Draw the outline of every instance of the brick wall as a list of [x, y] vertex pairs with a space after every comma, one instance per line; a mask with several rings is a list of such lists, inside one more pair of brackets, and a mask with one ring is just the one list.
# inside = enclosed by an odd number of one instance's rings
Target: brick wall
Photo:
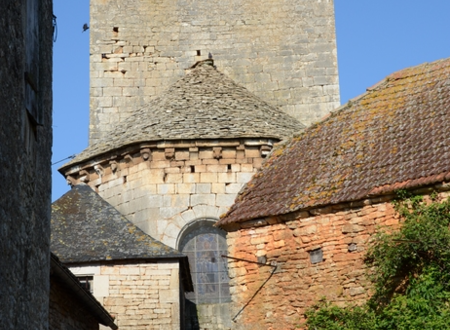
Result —
[[122, 214], [151, 236], [176, 249], [177, 239], [183, 227], [195, 220], [204, 218], [217, 219], [228, 210], [242, 186], [248, 181], [260, 166], [265, 156], [273, 146], [273, 141], [264, 139], [243, 139], [241, 140], [206, 141], [177, 141], [148, 144], [140, 148], [114, 152], [123, 155], [110, 159], [103, 155], [83, 166], [69, 169], [65, 174], [73, 185], [82, 182], [87, 183]]
[[[63, 329], [72, 330], [99, 330], [99, 323], [90, 310], [87, 308], [85, 303], [79, 300], [73, 292], [64, 285], [60, 283], [59, 278], [52, 276], [50, 282], [50, 292], [49, 315], [49, 330], [59, 330]], [[110, 329], [108, 326], [106, 329]]]
[[[229, 232], [227, 241], [230, 256], [251, 260], [277, 264], [277, 269], [271, 277], [272, 268], [242, 261], [230, 261], [229, 268], [231, 289], [233, 304], [233, 316], [237, 314], [246, 303], [251, 301], [237, 318], [235, 329], [295, 329], [301, 322], [305, 309], [324, 297], [333, 302], [342, 305], [348, 302], [361, 303], [367, 299], [370, 294], [370, 288], [365, 276], [363, 257], [366, 252], [368, 241], [378, 226], [398, 226], [398, 218], [387, 196], [385, 200], [381, 199], [332, 207], [287, 215], [282, 218], [263, 219], [261, 223], [273, 223], [258, 227], [258, 221], [241, 224], [243, 228]], [[316, 263], [310, 261], [310, 252], [318, 249], [323, 250], [323, 261]], [[269, 277], [270, 278], [252, 300], [253, 295]]]
[[[2, 82], [0, 86], [0, 169], [1, 194], [0, 192], [0, 316], [2, 329], [48, 329], [48, 305], [50, 261], [49, 242], [50, 230], [51, 174], [52, 110], [52, 0], [32, 1], [2, 1], [2, 12], [0, 19], [0, 57], [3, 63], [0, 67], [0, 75]], [[32, 120], [39, 120], [38, 124]]]
[[122, 330], [180, 329], [180, 300], [179, 262], [161, 262], [145, 264], [132, 264], [85, 267], [72, 267], [71, 270], [76, 276], [85, 275], [93, 276], [93, 294], [111, 315], [115, 316], [115, 323]]
[[218, 69], [260, 97], [306, 124], [317, 121], [339, 105], [339, 94], [335, 37], [334, 8], [332, 0], [301, 0], [297, 1], [275, 0], [265, 1], [263, 7], [258, 0], [210, 1], [135, 1], [98, 0], [91, 1], [90, 48], [91, 57], [90, 100], [90, 144], [94, 143], [111, 129], [113, 125], [147, 103], [152, 96], [159, 94], [166, 88], [184, 75], [184, 71], [197, 61], [205, 59], [211, 54]]

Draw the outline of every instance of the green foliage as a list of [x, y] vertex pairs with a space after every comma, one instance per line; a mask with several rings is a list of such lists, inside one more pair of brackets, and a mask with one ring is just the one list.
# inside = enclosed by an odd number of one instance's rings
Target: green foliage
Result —
[[373, 297], [362, 307], [349, 306], [342, 308], [322, 302], [307, 312], [306, 328], [313, 330], [352, 330], [361, 329], [388, 330], [397, 329], [401, 330], [418, 329], [450, 329], [450, 199], [437, 203], [435, 194], [431, 196], [432, 203], [425, 203], [421, 196], [409, 196], [404, 192], [399, 192], [399, 198], [394, 204], [396, 209], [402, 220], [402, 227], [396, 232], [380, 231], [374, 236], [365, 260], [374, 292]]
[[310, 329], [343, 330], [370, 330], [375, 319], [375, 314], [365, 306], [360, 307], [358, 306], [353, 306], [346, 308], [342, 308], [335, 306], [323, 300], [306, 312], [307, 322], [308, 328]]

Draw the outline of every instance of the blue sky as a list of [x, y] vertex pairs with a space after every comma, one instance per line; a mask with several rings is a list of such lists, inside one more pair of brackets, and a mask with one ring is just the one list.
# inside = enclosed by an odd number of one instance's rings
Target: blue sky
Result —
[[[373, 85], [388, 75], [403, 68], [443, 58], [450, 57], [450, 1], [446, 0], [335, 0], [336, 26], [341, 104], [365, 92], [366, 88]], [[82, 25], [89, 22], [89, 0], [72, 1], [62, 0], [54, 0], [54, 13], [57, 17], [57, 39], [54, 44], [53, 111], [53, 164], [81, 151], [88, 146], [89, 107], [89, 32], [82, 33]], [[69, 190], [64, 178], [56, 169], [68, 161], [67, 159], [52, 166], [52, 200], [56, 200]]]

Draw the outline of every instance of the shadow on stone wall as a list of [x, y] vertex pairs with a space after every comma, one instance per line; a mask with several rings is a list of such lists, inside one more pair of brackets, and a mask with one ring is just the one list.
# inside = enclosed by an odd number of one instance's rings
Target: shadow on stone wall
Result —
[[188, 330], [198, 330], [200, 329], [198, 317], [198, 313], [196, 304], [191, 301], [187, 299], [185, 299], [185, 329]]

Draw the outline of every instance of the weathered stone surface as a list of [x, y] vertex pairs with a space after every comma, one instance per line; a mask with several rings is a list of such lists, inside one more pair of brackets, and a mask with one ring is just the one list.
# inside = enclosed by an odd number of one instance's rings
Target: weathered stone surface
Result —
[[[370, 291], [363, 259], [371, 236], [378, 226], [398, 227], [398, 217], [390, 203], [373, 204], [352, 208], [347, 206], [342, 210], [324, 209], [314, 212], [314, 216], [305, 219], [299, 211], [296, 217], [284, 217], [286, 221], [260, 227], [256, 224], [229, 232], [227, 237], [228, 255], [257, 262], [258, 257], [265, 257], [267, 264], [277, 265], [277, 271], [270, 277], [271, 267], [257, 265], [240, 261], [229, 260], [230, 283], [233, 303], [232, 310], [236, 314], [245, 304], [245, 308], [237, 319], [233, 329], [241, 330], [266, 328], [281, 329], [294, 329], [300, 322], [306, 309], [323, 297], [332, 302], [339, 304], [349, 302], [358, 304], [363, 302], [369, 297]], [[323, 253], [323, 261], [316, 263], [311, 262], [310, 252], [321, 248]], [[251, 297], [269, 277], [268, 282], [261, 288], [256, 299]], [[374, 223], [367, 223], [364, 218], [371, 215]], [[349, 249], [350, 243], [356, 249]]]
[[[92, 144], [107, 134], [105, 129], [110, 123], [122, 120], [147, 103], [152, 96], [159, 95], [170, 85], [184, 75], [184, 71], [197, 61], [212, 57], [220, 70], [264, 100], [278, 107], [306, 124], [320, 120], [327, 113], [339, 105], [339, 101], [333, 1], [313, 1], [303, 0], [292, 2], [277, 0], [266, 1], [263, 9], [260, 2], [255, 0], [246, 1], [238, 0], [232, 3], [214, 1], [196, 2], [194, 6], [186, 2], [122, 1], [98, 1], [91, 1], [90, 51], [91, 55], [91, 95], [90, 140]], [[100, 105], [97, 96], [100, 87], [105, 95], [114, 94], [118, 106]], [[114, 89], [115, 93], [108, 93], [108, 89]]]
[[49, 246], [50, 225], [51, 181], [52, 105], [52, 0], [32, 1], [22, 1], [2, 2], [2, 12], [0, 19], [0, 57], [2, 61], [0, 68], [0, 99], [1, 103], [0, 112], [1, 123], [0, 136], [0, 183], [2, 191], [0, 195], [0, 326], [4, 330], [23, 329], [34, 329], [43, 330], [48, 328], [50, 255]]
[[[237, 138], [262, 138], [280, 140], [290, 136], [302, 130], [305, 126], [295, 119], [257, 97], [243, 87], [239, 85], [207, 63], [202, 62], [183, 78], [179, 80], [158, 97], [154, 98], [147, 104], [136, 109], [122, 121], [116, 120], [110, 123], [118, 123], [103, 133], [103, 137], [99, 140], [92, 141], [91, 145], [66, 165], [74, 165], [106, 152], [125, 146], [140, 142], [183, 139], [188, 140], [226, 139]], [[216, 166], [208, 166], [208, 172], [224, 172], [225, 165], [218, 165], [218, 159], [222, 158], [220, 145], [213, 148], [199, 151], [199, 157], [203, 159], [211, 158], [211, 161], [203, 163]], [[190, 151], [185, 149], [179, 149], [175, 152], [172, 148], [166, 148], [165, 159], [181, 161], [190, 159]], [[261, 154], [258, 146], [248, 146], [245, 150], [245, 158], [259, 158]], [[165, 162], [161, 162], [159, 168], [168, 167]]]
[[[259, 150], [263, 148], [269, 150], [273, 147], [274, 140], [255, 138], [254, 139], [198, 140], [187, 140], [156, 142], [152, 145], [147, 145], [141, 149], [140, 145], [126, 148], [129, 154], [142, 154], [144, 149], [150, 159], [144, 162], [125, 161], [125, 156], [115, 156], [114, 162], [108, 162], [102, 157], [109, 157], [104, 154], [87, 163], [81, 172], [78, 166], [68, 167], [67, 171], [71, 174], [75, 186], [87, 173], [89, 177], [88, 185], [97, 190], [100, 195], [123, 215], [146, 233], [167, 245], [177, 249], [176, 240], [184, 224], [176, 221], [180, 216], [183, 220], [186, 214], [193, 209], [201, 210], [194, 218], [190, 217], [187, 222], [202, 218], [216, 219], [231, 206], [242, 187], [257, 170], [256, 166], [264, 160]], [[213, 165], [204, 163], [213, 160], [213, 152], [219, 150], [227, 150], [227, 164]], [[169, 150], [175, 155], [180, 152], [188, 153], [184, 155], [185, 160], [167, 161], [161, 150]], [[254, 158], [238, 158], [239, 151], [245, 153], [247, 149], [258, 152], [253, 154]], [[98, 164], [102, 164], [103, 172], [102, 177], [94, 170]], [[120, 171], [112, 168], [115, 164], [120, 164]], [[194, 157], [196, 166], [191, 162]], [[237, 163], [243, 160], [249, 163]], [[169, 226], [175, 222], [177, 226]], [[114, 151], [120, 154], [125, 153]]]
[[103, 302], [103, 306], [116, 317], [115, 322], [119, 328], [125, 330], [162, 328], [158, 325], [164, 325], [163, 329], [180, 330], [180, 311], [179, 262], [161, 261], [155, 263], [141, 264], [107, 265], [92, 267], [75, 267], [70, 269], [76, 274], [93, 276], [94, 295], [98, 300]]
[[[307, 129], [274, 152], [259, 172], [246, 187], [239, 201], [221, 221], [221, 225], [293, 212], [299, 210], [322, 207], [321, 213], [333, 205], [353, 201], [364, 204], [367, 197], [393, 194], [400, 189], [415, 189], [444, 182], [450, 180], [450, 150], [442, 147], [450, 144], [450, 135], [443, 133], [450, 130], [450, 108], [441, 105], [450, 102], [450, 85], [448, 79], [450, 72], [450, 57], [401, 70], [392, 74], [360, 96], [338, 109], [326, 119]], [[360, 231], [355, 225], [342, 230], [356, 232]]]
[[113, 318], [101, 305], [99, 301], [95, 299], [90, 292], [84, 289], [75, 276], [60, 262], [56, 256], [51, 254], [51, 262], [49, 308], [49, 330], [73, 329], [88, 330], [98, 330], [99, 326], [103, 329], [117, 329]]

